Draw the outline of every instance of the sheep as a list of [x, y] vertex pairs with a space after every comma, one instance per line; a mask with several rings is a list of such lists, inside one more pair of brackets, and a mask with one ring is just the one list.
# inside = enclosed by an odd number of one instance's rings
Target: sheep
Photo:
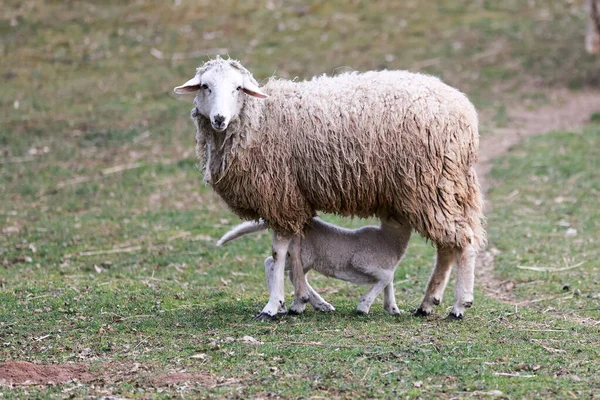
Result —
[[600, 0], [586, 0], [586, 6], [588, 14], [588, 18], [587, 29], [585, 39], [586, 50], [592, 54], [600, 54]]
[[437, 259], [417, 315], [428, 315], [441, 301], [452, 265], [456, 261], [455, 302], [448, 318], [460, 319], [473, 300], [475, 254], [486, 244], [481, 190], [473, 166], [478, 156], [478, 119], [476, 110], [464, 94], [431, 76], [403, 71], [373, 71], [362, 73], [346, 73], [334, 77], [322, 76], [301, 82], [272, 78], [261, 88], [252, 75], [239, 61], [218, 57], [203, 64], [192, 79], [174, 89], [176, 93], [196, 93], [191, 115], [196, 127], [196, 153], [204, 170], [205, 180], [238, 216], [246, 220], [263, 220], [274, 232], [273, 247], [272, 285], [268, 302], [258, 317], [262, 319], [274, 317], [284, 302], [284, 270], [287, 251], [293, 237], [299, 236], [318, 211], [361, 217], [388, 216], [407, 221], [414, 230], [436, 245]]
[[[384, 309], [392, 315], [400, 314], [394, 297], [393, 281], [395, 270], [406, 250], [411, 233], [411, 228], [407, 221], [397, 221], [393, 218], [382, 219], [381, 226], [365, 226], [354, 230], [342, 228], [323, 221], [318, 218], [313, 218], [306, 227], [302, 237], [293, 238], [289, 248], [289, 256], [286, 261], [285, 271], [290, 271], [290, 278], [295, 288], [295, 297], [289, 312], [296, 314], [302, 314], [308, 301], [318, 311], [335, 311], [334, 307], [321, 298], [308, 283], [306, 275], [313, 268], [323, 275], [358, 284], [372, 284], [371, 289], [360, 297], [357, 312], [368, 315], [372, 303], [382, 290], [384, 291]], [[218, 247], [244, 235], [266, 229], [266, 223], [262, 222], [245, 222], [228, 231], [217, 243]], [[268, 257], [265, 261], [266, 271], [273, 271], [274, 257]], [[294, 263], [300, 266], [299, 273], [293, 267]], [[267, 282], [272, 282], [272, 276], [267, 276]]]

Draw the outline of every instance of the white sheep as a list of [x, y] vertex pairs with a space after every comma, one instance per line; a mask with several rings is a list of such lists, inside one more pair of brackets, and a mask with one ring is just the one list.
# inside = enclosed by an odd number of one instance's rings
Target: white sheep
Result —
[[[371, 288], [359, 298], [357, 312], [367, 314], [373, 302], [382, 290], [384, 291], [384, 309], [392, 315], [400, 314], [395, 299], [393, 284], [395, 270], [406, 250], [411, 233], [411, 228], [407, 221], [400, 222], [393, 219], [382, 219], [381, 226], [365, 226], [358, 229], [347, 229], [313, 218], [303, 231], [304, 237], [295, 237], [289, 247], [285, 270], [290, 272], [290, 279], [294, 285], [295, 291], [294, 301], [289, 311], [298, 315], [303, 312], [307, 302], [320, 311], [333, 311], [334, 307], [325, 301], [308, 283], [306, 275], [312, 268], [326, 276], [358, 284], [372, 284]], [[229, 231], [217, 242], [219, 246], [247, 234], [267, 229], [265, 222], [248, 222], [238, 225]], [[273, 257], [268, 257], [265, 261], [268, 283], [274, 282], [272, 275], [274, 263]]]
[[323, 76], [300, 82], [271, 79], [260, 89], [249, 71], [237, 61], [218, 58], [205, 63], [187, 83], [175, 88], [175, 93], [196, 93], [192, 115], [196, 127], [197, 155], [204, 165], [205, 179], [237, 215], [248, 220], [262, 219], [274, 230], [273, 251], [273, 283], [269, 301], [259, 316], [272, 318], [284, 303], [284, 267], [288, 247], [294, 235], [300, 235], [317, 211], [360, 217], [377, 216], [407, 220], [411, 227], [437, 245], [437, 260], [417, 314], [429, 314], [440, 301], [447, 283], [452, 264], [456, 262], [455, 302], [449, 317], [460, 318], [473, 301], [474, 265], [476, 253], [485, 243], [480, 187], [473, 166], [477, 159], [478, 123], [476, 110], [465, 95], [434, 77], [402, 71], [387, 71], [345, 74], [334, 77]]

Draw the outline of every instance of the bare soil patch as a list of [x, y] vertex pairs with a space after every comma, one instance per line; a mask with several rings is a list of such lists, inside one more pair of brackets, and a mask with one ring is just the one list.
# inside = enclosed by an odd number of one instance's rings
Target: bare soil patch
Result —
[[61, 365], [55, 364], [35, 364], [25, 361], [8, 361], [0, 364], [0, 384], [9, 385], [50, 385], [77, 380], [83, 382], [87, 382], [95, 378], [89, 371], [89, 367], [83, 364], [65, 364]]
[[63, 383], [75, 380], [85, 382], [91, 381], [94, 377], [89, 371], [89, 366], [82, 364], [36, 364], [24, 361], [11, 361], [9, 362], [0, 363], [0, 384], [9, 385], [49, 385]]
[[172, 372], [158, 373], [148, 366], [130, 362], [120, 363], [115, 362], [96, 365], [82, 363], [66, 364], [38, 364], [25, 361], [9, 361], [0, 363], [0, 386], [56, 385], [71, 382], [101, 382], [113, 384], [120, 382], [149, 382], [155, 387], [168, 386], [174, 384], [198, 385], [210, 388], [233, 382], [208, 373], [202, 372], [189, 373], [185, 372]]
[[[575, 130], [589, 123], [592, 113], [600, 111], [600, 91], [594, 90], [586, 90], [575, 92], [565, 89], [557, 89], [547, 94], [552, 104], [533, 110], [526, 110], [523, 106], [510, 108], [508, 114], [509, 122], [509, 127], [496, 129], [493, 134], [481, 137], [480, 142], [480, 157], [476, 169], [484, 194], [488, 191], [492, 184], [488, 175], [492, 166], [492, 160], [504, 154], [526, 137], [558, 130]], [[494, 266], [494, 256], [497, 249], [491, 248], [479, 255], [476, 275], [480, 285], [491, 296], [500, 301], [507, 302], [513, 304], [517, 302], [512, 292], [515, 283], [510, 280], [503, 281], [496, 278], [493, 272]], [[490, 211], [491, 204], [486, 200], [486, 212]]]

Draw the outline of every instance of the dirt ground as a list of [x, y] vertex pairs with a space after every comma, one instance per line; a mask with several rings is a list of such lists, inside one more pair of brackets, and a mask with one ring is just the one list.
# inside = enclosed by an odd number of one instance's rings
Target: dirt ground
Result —
[[121, 382], [129, 382], [148, 383], [155, 387], [168, 386], [172, 384], [195, 384], [210, 388], [226, 383], [225, 380], [209, 373], [191, 373], [179, 371], [175, 371], [164, 373], [156, 373], [151, 366], [130, 362], [116, 363], [118, 362], [105, 363], [98, 367], [83, 363], [59, 364], [39, 364], [23, 361], [10, 361], [0, 363], [0, 386], [10, 386], [54, 385], [74, 382], [114, 384]]
[[600, 112], [600, 91], [592, 90], [586, 90], [578, 92], [573, 92], [567, 89], [556, 89], [546, 94], [552, 104], [533, 110], [526, 110], [522, 107], [517, 106], [508, 110], [509, 126], [495, 129], [492, 135], [483, 136], [480, 140], [480, 155], [479, 162], [476, 168], [482, 187], [486, 193], [491, 183], [488, 178], [488, 174], [491, 168], [491, 160], [505, 153], [523, 138], [529, 136], [559, 130], [572, 130], [577, 129], [589, 123], [591, 114], [595, 112]]

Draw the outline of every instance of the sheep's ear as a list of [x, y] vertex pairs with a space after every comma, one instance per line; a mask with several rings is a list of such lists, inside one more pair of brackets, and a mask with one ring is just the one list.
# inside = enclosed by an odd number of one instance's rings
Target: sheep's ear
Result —
[[174, 88], [174, 92], [177, 94], [194, 93], [198, 91], [201, 88], [199, 75], [198, 77], [197, 75], [182, 85]]
[[249, 79], [244, 79], [243, 87], [242, 88], [244, 93], [251, 96], [258, 98], [264, 99], [268, 97], [270, 97], [262, 91], [255, 82], [253, 82]]

